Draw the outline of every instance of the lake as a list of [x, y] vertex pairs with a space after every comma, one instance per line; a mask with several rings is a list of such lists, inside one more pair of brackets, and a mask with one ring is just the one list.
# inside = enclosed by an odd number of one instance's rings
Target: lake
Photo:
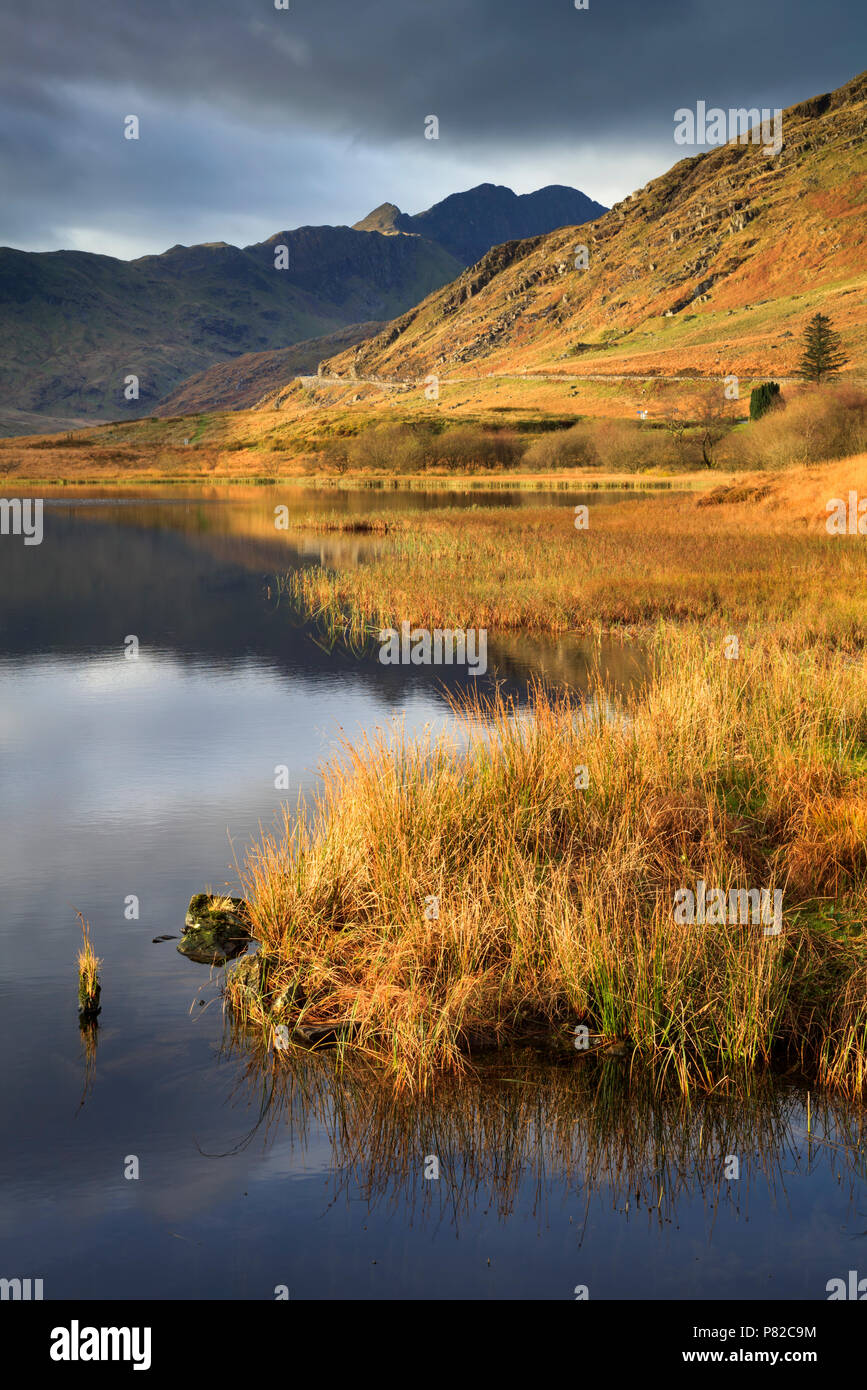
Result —
[[[45, 1298], [272, 1299], [281, 1286], [294, 1298], [574, 1298], [582, 1286], [595, 1298], [826, 1299], [826, 1281], [867, 1264], [862, 1109], [813, 1095], [809, 1136], [803, 1091], [784, 1080], [761, 1082], [749, 1102], [700, 1098], [691, 1107], [629, 1074], [622, 1063], [518, 1052], [483, 1062], [476, 1075], [442, 1082], [424, 1100], [393, 1096], [363, 1067], [337, 1074], [327, 1052], [287, 1065], [224, 1025], [218, 971], [185, 959], [175, 950], [191, 893], [232, 886], [247, 845], [316, 781], [339, 741], [400, 718], [408, 731], [449, 724], [446, 694], [475, 684], [446, 669], [388, 666], [332, 648], [281, 603], [276, 577], [298, 564], [363, 564], [377, 537], [274, 530], [274, 505], [285, 502], [295, 514], [411, 507], [598, 503], [600, 494], [259, 489], [151, 494], [65, 493], [46, 500], [42, 546], [0, 537], [0, 842], [3, 1084], [1, 1276], [43, 1278]], [[489, 643], [489, 674], [478, 685], [521, 695], [535, 674], [586, 688], [596, 649], [589, 642], [517, 637]], [[87, 917], [102, 965], [102, 1015], [89, 1040], [78, 1028], [76, 962], [79, 910]], [[615, 687], [626, 692], [645, 677], [642, 651], [610, 640], [598, 654]], [[290, 791], [274, 790], [275, 766], [289, 767]], [[138, 660], [124, 656], [128, 636], [139, 638]]]

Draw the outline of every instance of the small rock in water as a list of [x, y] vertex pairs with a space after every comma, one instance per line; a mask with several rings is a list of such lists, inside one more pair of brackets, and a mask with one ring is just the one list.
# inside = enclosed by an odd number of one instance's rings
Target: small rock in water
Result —
[[157, 943], [172, 939], [176, 939], [174, 935], [168, 934], [164, 935], [161, 935], [152, 939], [153, 943]]
[[204, 893], [198, 893], [191, 898], [187, 911], [185, 921], [187, 927], [201, 927], [212, 929], [215, 924], [225, 924], [234, 923], [244, 926], [249, 915], [245, 899]]
[[243, 899], [201, 893], [192, 896], [187, 912], [184, 934], [177, 948], [179, 953], [198, 963], [220, 965], [244, 952], [250, 939], [247, 905]]

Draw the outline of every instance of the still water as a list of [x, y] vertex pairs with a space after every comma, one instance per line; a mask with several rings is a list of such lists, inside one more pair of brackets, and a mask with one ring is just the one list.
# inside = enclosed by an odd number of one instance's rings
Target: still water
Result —
[[[374, 538], [273, 530], [275, 500], [306, 513], [405, 506], [533, 505], [539, 494], [271, 494], [263, 490], [235, 496], [63, 497], [46, 504], [42, 546], [0, 541], [0, 811], [2, 1106], [0, 1149], [0, 1276], [43, 1278], [45, 1297], [269, 1299], [284, 1285], [292, 1298], [569, 1298], [584, 1284], [593, 1298], [826, 1298], [826, 1281], [867, 1263], [867, 1212], [860, 1109], [813, 1098], [813, 1134], [807, 1137], [803, 1094], [784, 1082], [761, 1086], [749, 1105], [708, 1099], [689, 1107], [626, 1078], [621, 1063], [513, 1055], [487, 1063], [474, 1078], [444, 1082], [425, 1101], [395, 1100], [361, 1069], [336, 1076], [327, 1054], [281, 1068], [223, 1026], [219, 972], [180, 957], [175, 944], [191, 893], [235, 883], [235, 863], [286, 802], [311, 789], [338, 740], [401, 718], [409, 731], [448, 723], [441, 669], [388, 667], [327, 648], [278, 601], [275, 576], [300, 563], [364, 563]], [[582, 643], [516, 639], [490, 644], [488, 678], [519, 694], [535, 673], [585, 686], [594, 653]], [[77, 909], [89, 919], [102, 967], [101, 1025], [89, 1045], [79, 1032], [76, 1009]], [[599, 655], [619, 688], [642, 680], [641, 654], [611, 642]], [[274, 790], [275, 765], [289, 766], [290, 792]], [[139, 660], [124, 659], [126, 636], [139, 637]], [[739, 1157], [740, 1178], [725, 1178], [726, 1155]], [[552, 498], [566, 507], [587, 499], [560, 491]], [[425, 1178], [426, 1157], [438, 1158], [440, 1178]], [[140, 904], [137, 919], [124, 911], [133, 894]], [[140, 1177], [124, 1177], [134, 1155]]]

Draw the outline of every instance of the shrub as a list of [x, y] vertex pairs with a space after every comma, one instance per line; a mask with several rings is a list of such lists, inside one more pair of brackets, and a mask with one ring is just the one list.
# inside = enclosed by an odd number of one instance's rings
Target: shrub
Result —
[[645, 468], [698, 467], [700, 462], [700, 449], [697, 441], [686, 436], [676, 437], [661, 430], [644, 427], [634, 421], [604, 420], [598, 422], [595, 439], [596, 449], [601, 466], [607, 470], [633, 472]]
[[597, 465], [599, 460], [595, 444], [596, 426], [594, 422], [587, 421], [577, 423], [566, 429], [539, 437], [530, 444], [524, 457], [524, 464], [528, 469], [543, 471]]
[[446, 431], [438, 437], [426, 441], [424, 452], [430, 466], [443, 466], [459, 471], [473, 471], [478, 468], [486, 469], [513, 468], [520, 462], [523, 454], [523, 447], [515, 435], [507, 431], [488, 432], [468, 427], [455, 427]]
[[325, 465], [338, 471], [377, 471], [393, 473], [412, 473], [435, 467], [471, 472], [477, 469], [513, 468], [522, 459], [523, 445], [513, 433], [505, 431], [486, 431], [469, 427], [453, 427], [440, 433], [430, 429], [396, 424], [371, 428], [356, 436], [331, 441], [321, 453]]
[[359, 435], [331, 440], [322, 452], [324, 464], [341, 474], [347, 470], [398, 472], [414, 472], [424, 467], [424, 442], [415, 432], [398, 425], [388, 425], [368, 429]]
[[414, 472], [424, 467], [424, 446], [422, 441], [415, 433], [397, 424], [367, 430], [349, 442], [348, 456], [350, 468], [399, 472]]
[[702, 461], [700, 440], [687, 434], [685, 425], [675, 434], [641, 425], [636, 421], [595, 419], [580, 422], [568, 429], [536, 439], [527, 450], [523, 461], [527, 468], [541, 471], [580, 467], [600, 467], [613, 472], [634, 472], [646, 468], [699, 467]]
[[790, 401], [784, 409], [772, 410], [751, 424], [749, 428], [733, 432], [729, 446], [729, 458], [735, 467], [779, 469], [796, 464], [808, 464], [867, 451], [867, 393], [853, 386], [811, 387]]

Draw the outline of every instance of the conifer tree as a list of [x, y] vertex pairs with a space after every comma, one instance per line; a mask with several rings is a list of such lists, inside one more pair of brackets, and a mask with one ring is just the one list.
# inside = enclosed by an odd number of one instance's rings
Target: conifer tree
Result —
[[807, 379], [819, 384], [825, 379], [838, 373], [840, 369], [849, 359], [842, 349], [840, 337], [831, 327], [830, 318], [818, 312], [809, 322], [805, 330], [802, 360], [800, 366], [800, 374]]
[[753, 389], [750, 396], [750, 419], [755, 420], [760, 418], [770, 410], [781, 404], [780, 387], [777, 382], [766, 382]]

